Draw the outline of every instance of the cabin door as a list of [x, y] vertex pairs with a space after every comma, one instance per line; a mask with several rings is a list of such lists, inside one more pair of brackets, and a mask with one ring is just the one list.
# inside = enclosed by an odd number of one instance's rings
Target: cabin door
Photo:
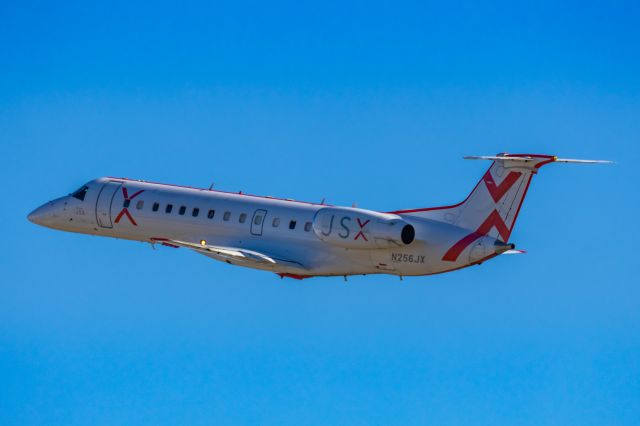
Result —
[[113, 226], [111, 215], [111, 206], [116, 193], [123, 183], [119, 182], [115, 182], [111, 181], [104, 184], [100, 191], [96, 204], [96, 220], [99, 227], [106, 228], [112, 228]]
[[251, 235], [261, 236], [262, 235], [264, 223], [267, 212], [266, 210], [258, 209], [254, 213], [251, 224]]

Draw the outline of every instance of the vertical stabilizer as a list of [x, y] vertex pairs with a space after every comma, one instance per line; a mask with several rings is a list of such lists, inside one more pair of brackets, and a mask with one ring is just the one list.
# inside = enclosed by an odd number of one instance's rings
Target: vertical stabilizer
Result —
[[448, 223], [469, 230], [469, 234], [454, 245], [444, 256], [442, 260], [455, 261], [463, 250], [479, 238], [483, 236], [489, 236], [506, 243], [509, 239], [532, 178], [541, 166], [554, 162], [577, 163], [599, 163], [608, 161], [559, 159], [550, 155], [518, 154], [499, 154], [495, 156], [471, 157], [464, 157], [470, 159], [492, 160], [493, 162], [480, 181], [464, 201], [456, 205], [440, 207], [397, 211], [392, 213], [410, 215]]

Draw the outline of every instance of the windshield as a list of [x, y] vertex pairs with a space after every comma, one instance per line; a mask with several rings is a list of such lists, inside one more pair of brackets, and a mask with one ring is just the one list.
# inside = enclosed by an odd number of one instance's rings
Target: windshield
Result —
[[89, 188], [87, 188], [89, 187], [85, 185], [83, 186], [74, 192], [70, 194], [73, 197], [78, 199], [82, 201], [84, 201], [86, 194]]

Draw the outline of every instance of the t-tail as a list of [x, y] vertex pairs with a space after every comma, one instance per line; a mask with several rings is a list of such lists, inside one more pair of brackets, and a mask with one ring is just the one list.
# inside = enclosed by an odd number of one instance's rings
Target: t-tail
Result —
[[483, 160], [492, 160], [492, 164], [466, 199], [460, 203], [450, 206], [397, 211], [393, 213], [413, 216], [448, 223], [469, 230], [469, 234], [463, 237], [449, 248], [441, 259], [445, 261], [455, 262], [466, 248], [483, 236], [490, 236], [505, 244], [505, 250], [511, 246], [507, 244], [514, 227], [519, 212], [533, 177], [542, 166], [555, 162], [568, 163], [609, 163], [611, 161], [562, 159], [550, 155], [524, 154], [510, 154], [502, 153], [495, 156], [469, 156], [464, 159]]

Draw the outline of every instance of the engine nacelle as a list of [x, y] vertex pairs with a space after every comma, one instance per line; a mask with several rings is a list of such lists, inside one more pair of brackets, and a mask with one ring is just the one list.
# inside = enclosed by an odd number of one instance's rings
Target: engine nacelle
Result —
[[359, 249], [384, 248], [401, 247], [412, 243], [415, 237], [415, 228], [400, 217], [395, 215], [355, 209], [326, 207], [319, 210], [316, 214], [313, 221], [313, 231], [322, 241], [341, 247]]

